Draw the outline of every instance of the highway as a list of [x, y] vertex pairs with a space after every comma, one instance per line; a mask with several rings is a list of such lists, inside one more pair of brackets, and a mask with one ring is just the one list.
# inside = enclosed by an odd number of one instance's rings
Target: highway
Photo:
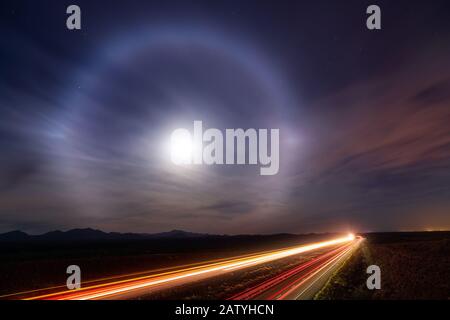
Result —
[[[27, 296], [23, 299], [30, 300], [89, 300], [106, 299], [110, 300], [119, 299], [129, 299], [138, 297], [152, 292], [177, 286], [225, 274], [234, 271], [243, 269], [300, 254], [330, 248], [345, 248], [347, 254], [349, 245], [358, 242], [352, 234], [347, 236], [320, 242], [282, 249], [225, 259], [188, 266], [181, 267], [177, 269], [160, 272], [151, 272], [148, 274], [130, 277], [125, 276], [119, 280], [111, 279], [92, 285], [88, 285], [77, 290], [65, 290], [36, 295]], [[289, 298], [293, 295], [289, 290]], [[338, 263], [337, 260], [332, 263]]]
[[308, 300], [313, 299], [316, 294], [326, 283], [330, 278], [358, 247], [363, 239], [358, 238], [351, 242], [342, 244], [335, 248], [278, 275], [242, 292], [231, 297], [230, 300]]

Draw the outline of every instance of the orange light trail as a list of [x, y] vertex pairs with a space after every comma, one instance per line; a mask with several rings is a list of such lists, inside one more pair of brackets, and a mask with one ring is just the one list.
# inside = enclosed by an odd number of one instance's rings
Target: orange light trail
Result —
[[[355, 239], [354, 235], [350, 234], [348, 236], [301, 246], [262, 253], [243, 257], [233, 258], [218, 262], [212, 263], [156, 274], [129, 279], [90, 286], [76, 290], [69, 290], [27, 298], [26, 300], [82, 300], [105, 299], [113, 299], [118, 297], [135, 293], [138, 291], [155, 289], [167, 285], [173, 286], [183, 284], [191, 281], [203, 279], [233, 271], [242, 269], [299, 254], [331, 246], [353, 241]], [[149, 292], [147, 290], [144, 294]]]
[[[324, 264], [344, 251], [344, 250], [352, 245], [351, 243], [347, 243], [331, 251], [325, 253], [293, 268], [271, 278], [253, 287], [247, 289], [227, 299], [230, 300], [248, 300], [253, 299], [260, 294], [265, 292], [283, 282], [291, 278], [296, 276], [296, 275], [316, 266]], [[307, 272], [307, 276], [308, 274], [311, 272]]]

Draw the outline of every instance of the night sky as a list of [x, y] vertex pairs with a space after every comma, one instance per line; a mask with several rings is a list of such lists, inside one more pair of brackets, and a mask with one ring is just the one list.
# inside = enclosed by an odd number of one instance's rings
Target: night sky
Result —
[[[233, 1], [92, 1], [19, 1], [1, 0], [0, 10], [0, 233], [18, 229], [32, 233], [88, 227], [120, 232], [157, 232], [175, 229], [220, 234], [295, 232], [422, 230], [450, 229], [450, 6], [448, 0], [418, 1]], [[274, 176], [259, 176], [259, 166], [208, 166], [176, 167], [170, 161], [167, 150], [170, 133], [178, 127], [192, 128], [193, 120], [202, 120], [205, 127], [226, 128], [280, 128], [280, 172]], [[82, 31], [69, 31], [66, 27], [66, 7], [77, 3], [82, 9]], [[382, 30], [370, 31], [366, 28], [366, 7], [377, 3], [382, 9]]]

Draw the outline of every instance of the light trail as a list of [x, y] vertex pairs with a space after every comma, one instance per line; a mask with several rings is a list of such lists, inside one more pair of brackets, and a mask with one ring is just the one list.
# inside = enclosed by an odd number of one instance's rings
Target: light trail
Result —
[[318, 265], [322, 265], [343, 251], [352, 244], [345, 244], [340, 247], [329, 252], [323, 254], [282, 273], [259, 284], [255, 286], [237, 294], [229, 298], [228, 300], [248, 300], [256, 298], [259, 295], [275, 287], [285, 281], [306, 271], [306, 272], [311, 268]]
[[[347, 247], [344, 251], [340, 252], [336, 255], [322, 263], [316, 266], [310, 271], [301, 277], [287, 284], [283, 288], [267, 298], [267, 300], [282, 300], [287, 298], [290, 294], [296, 290], [307, 281], [326, 268], [338, 260], [352, 249], [352, 247]], [[308, 289], [311, 285], [302, 291], [302, 293]], [[296, 296], [301, 296], [301, 293], [298, 295]]]
[[[69, 290], [27, 298], [27, 300], [77, 300], [110, 299], [119, 298], [127, 295], [148, 293], [148, 290], [160, 288], [164, 285], [168, 285], [172, 286], [184, 284], [190, 281], [202, 279], [246, 268], [260, 264], [319, 249], [335, 245], [351, 242], [355, 239], [354, 235], [350, 234], [348, 236], [287, 249], [282, 249], [243, 257], [233, 258], [218, 262], [167, 272], [118, 281], [114, 281], [87, 287], [76, 290]], [[144, 288], [147, 292], [141, 292]]]
[[260, 300], [274, 300], [295, 299], [304, 298], [306, 293], [306, 298], [309, 299], [325, 284], [326, 279], [328, 279], [331, 271], [336, 270], [344, 259], [350, 255], [359, 245], [364, 240], [360, 237], [355, 241], [345, 243], [330, 251], [324, 253], [310, 260], [296, 266], [284, 272], [266, 280], [227, 299], [230, 300], [249, 300], [253, 299]]

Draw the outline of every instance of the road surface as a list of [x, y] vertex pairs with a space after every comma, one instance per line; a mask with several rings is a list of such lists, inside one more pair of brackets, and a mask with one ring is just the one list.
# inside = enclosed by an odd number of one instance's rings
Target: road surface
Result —
[[141, 296], [157, 291], [225, 274], [234, 271], [243, 269], [300, 254], [328, 248], [334, 248], [338, 246], [356, 242], [353, 234], [348, 236], [315, 243], [243, 256], [227, 259], [218, 260], [211, 262], [182, 267], [161, 272], [140, 275], [131, 277], [127, 276], [117, 279], [111, 279], [83, 287], [77, 290], [49, 290], [49, 292], [42, 291], [25, 295], [24, 299], [31, 300], [79, 300], [116, 299], [129, 299]]
[[343, 244], [310, 260], [261, 283], [238, 294], [230, 298], [230, 300], [308, 300], [313, 299], [316, 294], [326, 283], [329, 279], [350, 256], [364, 239], [358, 238], [351, 242]]

